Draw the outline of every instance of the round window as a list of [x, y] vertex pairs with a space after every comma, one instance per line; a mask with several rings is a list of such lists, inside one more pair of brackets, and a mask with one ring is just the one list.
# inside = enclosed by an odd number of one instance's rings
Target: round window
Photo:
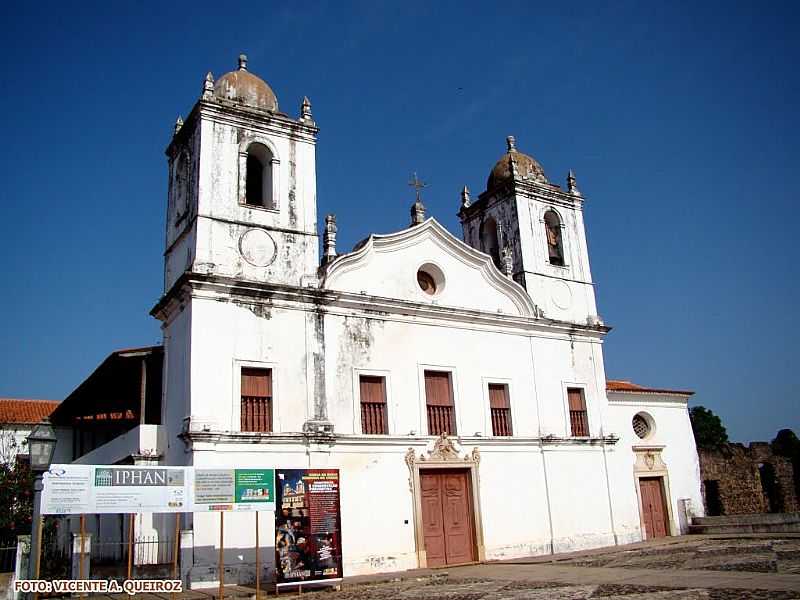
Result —
[[420, 270], [417, 274], [417, 281], [419, 286], [426, 294], [433, 295], [436, 293], [436, 284], [432, 276], [428, 273], [424, 271]]
[[437, 296], [441, 294], [445, 286], [445, 281], [444, 274], [438, 266], [432, 263], [425, 263], [418, 268], [416, 275], [416, 280], [419, 288], [425, 295], [432, 296]]
[[637, 436], [641, 439], [647, 438], [652, 433], [652, 427], [650, 422], [644, 414], [640, 413], [634, 416], [632, 420], [632, 427]]

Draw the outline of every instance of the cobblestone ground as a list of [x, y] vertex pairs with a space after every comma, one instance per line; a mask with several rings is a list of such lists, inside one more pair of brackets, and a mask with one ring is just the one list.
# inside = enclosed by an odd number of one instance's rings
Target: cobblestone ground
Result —
[[635, 568], [729, 571], [771, 573], [800, 574], [800, 538], [792, 539], [750, 539], [708, 540], [700, 542], [691, 542], [663, 547], [624, 551], [559, 561], [560, 564], [577, 566]]
[[453, 580], [449, 579], [439, 581], [386, 583], [353, 587], [339, 592], [322, 592], [313, 595], [316, 600], [540, 600], [565, 600], [604, 599], [645, 600], [668, 599], [697, 600], [701, 599], [716, 600], [741, 599], [748, 600], [797, 600], [800, 596], [791, 592], [759, 590], [724, 589], [684, 589], [616, 584], [580, 585], [531, 581], [513, 582], [490, 580]]
[[[460, 579], [456, 573], [444, 574], [431, 578], [409, 579], [386, 583], [347, 587], [340, 592], [320, 592], [313, 596], [319, 600], [528, 600], [543, 599], [562, 600], [607, 599], [642, 600], [646, 599], [773, 600], [800, 600], [800, 594], [792, 591], [753, 589], [708, 588], [677, 587], [678, 583], [686, 586], [686, 581], [676, 581], [676, 587], [649, 586], [609, 583], [580, 585], [547, 581], [545, 573], [542, 580], [510, 581], [499, 578], [494, 580], [487, 571], [487, 577], [480, 579]], [[666, 545], [603, 553], [589, 552], [583, 555], [548, 563], [554, 566], [651, 569], [655, 572], [682, 570], [700, 570], [724, 572], [800, 574], [800, 538], [776, 538], [770, 539], [693, 539]], [[659, 583], [671, 583], [662, 577]]]

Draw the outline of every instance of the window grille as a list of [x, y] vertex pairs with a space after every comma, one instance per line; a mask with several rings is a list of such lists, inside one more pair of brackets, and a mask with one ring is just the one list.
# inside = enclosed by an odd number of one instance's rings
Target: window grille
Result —
[[425, 371], [425, 384], [428, 425], [428, 435], [440, 435], [444, 433], [451, 435], [457, 434], [450, 372]]
[[362, 433], [367, 434], [388, 434], [388, 425], [385, 386], [385, 378], [377, 376], [362, 376], [360, 378], [360, 393], [362, 428]]
[[248, 367], [241, 370], [241, 431], [252, 432], [271, 432], [273, 419], [271, 369], [250, 368]]
[[504, 384], [489, 384], [489, 388], [490, 410], [492, 426], [492, 434], [495, 436], [512, 436], [512, 425], [510, 405], [508, 393], [508, 386]]
[[568, 388], [568, 395], [571, 435], [575, 437], [589, 437], [588, 419], [585, 400], [583, 390], [579, 388]]

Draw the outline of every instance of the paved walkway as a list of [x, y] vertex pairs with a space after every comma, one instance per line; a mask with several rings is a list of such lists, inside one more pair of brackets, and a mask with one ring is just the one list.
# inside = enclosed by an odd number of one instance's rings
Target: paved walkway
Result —
[[[754, 600], [785, 600], [800, 599], [800, 535], [755, 535], [698, 536], [671, 538], [622, 546], [556, 555], [532, 557], [441, 569], [423, 569], [394, 573], [344, 578], [340, 591], [328, 590], [316, 596], [321, 600], [531, 600], [537, 599], [584, 600], [594, 598], [629, 600], [651, 599], [716, 600], [735, 598]], [[145, 594], [135, 596], [137, 600], [219, 600], [218, 587], [175, 594], [174, 599], [168, 594]], [[226, 586], [223, 600], [253, 598], [255, 589], [239, 586]], [[297, 596], [297, 591], [284, 591], [281, 596]], [[130, 600], [126, 595], [115, 595], [113, 600]]]

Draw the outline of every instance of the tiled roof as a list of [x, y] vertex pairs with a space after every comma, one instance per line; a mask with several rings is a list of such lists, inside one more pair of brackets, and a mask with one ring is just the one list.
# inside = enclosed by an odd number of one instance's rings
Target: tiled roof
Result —
[[52, 411], [59, 405], [59, 401], [25, 399], [5, 398], [0, 398], [0, 424], [16, 423], [21, 424], [32, 424], [40, 422], [44, 417], [49, 416]]
[[607, 380], [607, 391], [614, 392], [652, 393], [674, 395], [690, 396], [694, 394], [693, 391], [651, 388], [636, 384], [626, 380]]

